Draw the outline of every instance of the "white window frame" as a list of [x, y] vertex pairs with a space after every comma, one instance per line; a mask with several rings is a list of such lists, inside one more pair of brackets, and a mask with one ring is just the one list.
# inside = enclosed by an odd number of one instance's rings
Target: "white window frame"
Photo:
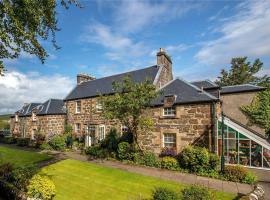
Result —
[[[76, 105], [75, 108], [76, 106], [75, 111], [77, 113], [81, 113], [81, 101], [76, 101]], [[80, 104], [80, 106], [77, 105]], [[79, 108], [79, 109], [78, 110], [78, 108]]]
[[176, 116], [176, 107], [166, 107], [164, 108], [163, 109], [163, 116], [168, 117], [172, 117]]
[[102, 112], [103, 110], [103, 106], [101, 102], [96, 102], [96, 111], [98, 112]]
[[[176, 133], [163, 133], [163, 147], [172, 148], [176, 148], [177, 142], [176, 140]], [[175, 136], [175, 139], [172, 139], [175, 141], [165, 141], [166, 135], [173, 135], [174, 138]], [[166, 144], [175, 144], [172, 146], [166, 146]]]
[[75, 133], [80, 133], [81, 131], [81, 124], [79, 123], [75, 123]]
[[98, 137], [99, 141], [101, 141], [105, 139], [106, 133], [105, 125], [99, 125], [98, 128]]
[[122, 135], [127, 132], [128, 132], [128, 127], [124, 125], [121, 125], [121, 135]]

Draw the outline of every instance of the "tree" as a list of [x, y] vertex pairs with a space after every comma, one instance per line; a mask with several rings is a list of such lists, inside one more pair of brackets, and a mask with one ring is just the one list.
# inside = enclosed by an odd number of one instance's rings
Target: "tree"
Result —
[[[24, 52], [37, 56], [43, 64], [48, 54], [44, 48], [41, 44], [41, 40], [47, 40], [50, 38], [53, 45], [56, 49], [60, 48], [57, 46], [55, 36], [56, 32], [60, 30], [57, 26], [56, 11], [57, 4], [57, 0], [43, 0], [39, 1], [35, 0], [1, 0], [0, 3], [0, 42], [0, 75], [3, 75], [4, 69], [3, 59], [13, 59], [18, 58], [21, 53]], [[75, 3], [78, 7], [79, 5], [75, 0], [61, 0], [60, 3], [64, 8], [68, 8], [68, 4]]]
[[132, 135], [134, 145], [136, 145], [140, 148], [138, 141], [139, 132], [143, 131], [145, 132], [149, 130], [153, 124], [152, 119], [148, 115], [147, 109], [151, 106], [152, 101], [160, 95], [156, 88], [148, 79], [143, 82], [134, 82], [130, 76], [126, 76], [121, 81], [113, 83], [113, 89], [116, 93], [112, 95], [102, 96], [101, 95], [100, 100], [103, 105], [103, 114], [105, 118], [110, 119], [115, 119], [119, 120], [122, 124], [126, 126]]
[[241, 107], [241, 109], [248, 117], [251, 124], [256, 124], [260, 126], [265, 129], [266, 133], [266, 135], [270, 136], [270, 78], [269, 76], [265, 76], [259, 80], [257, 84], [260, 86], [266, 87], [267, 89], [257, 94], [250, 105]]
[[221, 70], [221, 74], [215, 82], [220, 86], [224, 86], [241, 84], [252, 83], [258, 81], [258, 77], [254, 75], [261, 70], [263, 66], [263, 63], [259, 60], [261, 59], [256, 59], [251, 65], [251, 63], [247, 61], [247, 57], [240, 57], [236, 58], [232, 58], [231, 62], [231, 66], [229, 72], [224, 69]]

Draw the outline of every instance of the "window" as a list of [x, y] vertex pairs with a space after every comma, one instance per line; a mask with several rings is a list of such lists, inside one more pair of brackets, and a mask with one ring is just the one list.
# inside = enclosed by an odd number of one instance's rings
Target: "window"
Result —
[[100, 125], [98, 129], [98, 133], [99, 141], [101, 141], [101, 140], [105, 139], [105, 126], [104, 125]]
[[15, 117], [15, 122], [18, 122], [18, 114], [16, 114]]
[[103, 111], [103, 107], [101, 103], [99, 102], [97, 102], [96, 105], [96, 111], [98, 112], [102, 112]]
[[175, 107], [166, 107], [168, 108], [164, 108], [164, 112], [163, 115], [166, 116], [175, 116], [176, 115], [176, 111]]
[[81, 124], [80, 123], [76, 123], [75, 126], [75, 132], [78, 133], [80, 132], [81, 128]]
[[36, 121], [36, 113], [33, 112], [32, 115], [32, 121]]
[[81, 113], [81, 101], [76, 101], [76, 113]]
[[176, 134], [174, 133], [164, 133], [164, 147], [171, 148], [175, 148], [176, 146]]
[[128, 131], [128, 127], [124, 125], [121, 125], [121, 134], [129, 132]]
[[31, 140], [34, 140], [35, 138], [36, 133], [36, 129], [33, 129], [31, 133]]

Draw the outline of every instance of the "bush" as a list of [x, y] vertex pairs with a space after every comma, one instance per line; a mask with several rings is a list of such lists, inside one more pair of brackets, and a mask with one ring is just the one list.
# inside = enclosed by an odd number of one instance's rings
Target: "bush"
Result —
[[41, 144], [39, 148], [43, 150], [50, 150], [53, 148], [46, 142], [42, 144]]
[[37, 173], [37, 167], [33, 165], [28, 165], [30, 166], [25, 166], [19, 167], [15, 169], [10, 173], [10, 178], [9, 176], [8, 182], [12, 183], [14, 185], [19, 189], [25, 191], [30, 179], [31, 179], [33, 175]]
[[223, 177], [227, 180], [229, 181], [240, 182], [252, 184], [256, 182], [257, 181], [257, 177], [255, 176], [245, 168], [241, 166], [225, 166]]
[[157, 166], [158, 158], [154, 153], [150, 152], [143, 152], [142, 156], [143, 164], [147, 166], [153, 167]]
[[122, 142], [118, 144], [118, 148], [117, 152], [118, 154], [118, 158], [122, 160], [131, 160], [132, 158], [132, 150], [130, 144], [126, 142]]
[[38, 132], [35, 136], [35, 147], [38, 148], [45, 142], [46, 137], [44, 133], [40, 132]]
[[36, 175], [32, 177], [27, 188], [27, 194], [31, 197], [36, 198], [34, 199], [50, 200], [54, 197], [56, 193], [56, 189], [54, 184], [48, 177], [37, 175]]
[[256, 183], [258, 179], [257, 176], [256, 176], [251, 172], [249, 170], [244, 180], [243, 179], [243, 183], [251, 184], [255, 184]]
[[206, 148], [198, 147], [187, 146], [187, 147], [183, 149], [183, 151], [179, 154], [178, 159], [179, 163], [182, 168], [187, 169], [191, 172], [199, 173], [216, 170], [219, 163], [219, 158], [215, 154], [209, 153], [207, 149]]
[[119, 139], [119, 143], [124, 142], [128, 142], [126, 143], [132, 144], [133, 142], [133, 134], [130, 132], [124, 132], [120, 138]]
[[179, 165], [177, 160], [176, 159], [172, 157], [166, 156], [167, 157], [163, 157], [161, 161], [161, 167], [165, 169], [174, 170], [175, 170], [179, 169]]
[[16, 142], [16, 138], [15, 138], [11, 136], [6, 136], [8, 137], [4, 137], [3, 142], [7, 144], [15, 144]]
[[214, 200], [215, 198], [214, 193], [208, 189], [202, 186], [196, 185], [192, 185], [182, 190], [182, 199], [187, 200]]
[[0, 179], [0, 193], [1, 199], [13, 200], [14, 199], [22, 199], [22, 198], [24, 195], [24, 193], [17, 188], [12, 184], [4, 180]]
[[161, 188], [156, 188], [153, 192], [152, 196], [153, 200], [180, 200], [180, 199], [179, 195], [175, 192], [169, 189], [160, 187]]
[[168, 156], [172, 157], [176, 157], [177, 155], [176, 149], [172, 148], [165, 148], [167, 147], [163, 148], [160, 154], [160, 157], [164, 157]]
[[88, 147], [85, 151], [85, 153], [95, 159], [99, 158], [103, 159], [107, 157], [108, 157], [108, 152], [107, 150], [102, 148], [99, 146], [92, 146]]
[[101, 141], [101, 146], [102, 148], [106, 148], [109, 152], [116, 152], [118, 147], [118, 143], [119, 139], [117, 134], [117, 130], [113, 128], [113, 129], [110, 130], [110, 131], [103, 141]]
[[65, 147], [65, 137], [63, 136], [55, 135], [54, 138], [53, 136], [49, 142], [49, 144], [52, 148], [53, 149], [59, 151], [64, 151]]
[[29, 146], [30, 142], [30, 138], [17, 138], [17, 145], [22, 147], [25, 146]]
[[9, 179], [9, 177], [14, 167], [13, 166], [11, 163], [3, 163], [5, 164], [1, 164], [0, 167], [0, 178], [1, 178], [5, 180]]

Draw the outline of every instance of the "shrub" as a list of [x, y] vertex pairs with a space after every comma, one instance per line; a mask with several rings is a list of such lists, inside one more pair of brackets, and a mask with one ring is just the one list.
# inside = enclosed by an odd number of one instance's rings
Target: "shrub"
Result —
[[117, 149], [118, 154], [118, 158], [122, 160], [131, 160], [132, 158], [132, 152], [130, 144], [126, 142], [122, 142], [118, 144], [118, 151]]
[[49, 141], [49, 145], [53, 148], [52, 149], [59, 151], [63, 151], [65, 148], [65, 137], [63, 136], [56, 135]]
[[17, 145], [19, 146], [23, 146], [21, 147], [25, 146], [29, 146], [30, 142], [30, 138], [17, 138]]
[[101, 147], [104, 148], [105, 148], [110, 152], [116, 152], [118, 147], [118, 143], [119, 139], [117, 134], [117, 130], [114, 128], [112, 129], [111, 129], [107, 136], [105, 138], [101, 143]]
[[107, 150], [102, 148], [99, 146], [92, 146], [88, 147], [85, 151], [85, 153], [95, 159], [99, 158], [103, 159], [107, 157], [108, 156], [108, 152]]
[[32, 177], [27, 188], [27, 194], [31, 197], [38, 199], [46, 200], [50, 200], [54, 197], [56, 193], [56, 189], [54, 184], [48, 177], [37, 175], [36, 175]]
[[26, 188], [29, 182], [29, 181], [32, 177], [37, 171], [37, 167], [33, 165], [28, 165], [30, 166], [25, 166], [19, 167], [15, 169], [12, 171], [8, 180], [9, 182], [13, 184], [18, 188], [24, 191]]
[[5, 180], [9, 179], [10, 173], [11, 173], [13, 169], [13, 165], [10, 163], [3, 163], [5, 164], [1, 164], [0, 167], [0, 178], [4, 179]]
[[175, 170], [179, 169], [179, 165], [177, 160], [176, 159], [172, 157], [166, 156], [167, 157], [163, 157], [161, 161], [161, 167], [165, 169], [174, 170]]
[[65, 143], [66, 141], [66, 145], [68, 148], [72, 148], [73, 144], [73, 138], [71, 134], [68, 134], [66, 137]]
[[182, 199], [187, 200], [213, 200], [215, 199], [214, 195], [215, 196], [213, 192], [206, 188], [202, 186], [196, 185], [192, 185], [182, 190]]
[[152, 196], [153, 200], [180, 200], [180, 199], [179, 195], [175, 192], [171, 190], [166, 188], [160, 187], [161, 188], [156, 188], [153, 192]]
[[133, 134], [130, 132], [124, 132], [120, 138], [119, 139], [119, 143], [124, 142], [128, 142], [126, 143], [132, 144], [133, 142]]
[[243, 181], [243, 183], [251, 184], [255, 184], [256, 183], [258, 179], [257, 176], [256, 176], [251, 172], [249, 170], [246, 176]]
[[167, 147], [163, 148], [160, 154], [160, 157], [170, 156], [171, 157], [176, 157], [177, 155], [176, 149], [172, 148], [165, 148]]
[[142, 157], [142, 158], [144, 165], [152, 167], [155, 167], [157, 164], [158, 157], [153, 153], [151, 152], [143, 152]]
[[206, 148], [198, 147], [187, 146], [187, 147], [183, 149], [183, 151], [179, 154], [178, 159], [180, 166], [184, 168], [184, 169], [188, 169], [191, 172], [197, 172], [195, 173], [205, 172], [209, 170], [216, 170], [216, 169], [218, 165], [219, 159], [215, 156], [208, 152]]
[[3, 142], [7, 144], [15, 144], [16, 142], [16, 138], [15, 138], [11, 136], [6, 136], [5, 138], [4, 136]]
[[35, 145], [38, 149], [45, 141], [46, 137], [44, 133], [40, 132], [38, 132], [35, 136]]
[[42, 144], [41, 144], [39, 148], [43, 150], [50, 150], [53, 148], [46, 142]]

